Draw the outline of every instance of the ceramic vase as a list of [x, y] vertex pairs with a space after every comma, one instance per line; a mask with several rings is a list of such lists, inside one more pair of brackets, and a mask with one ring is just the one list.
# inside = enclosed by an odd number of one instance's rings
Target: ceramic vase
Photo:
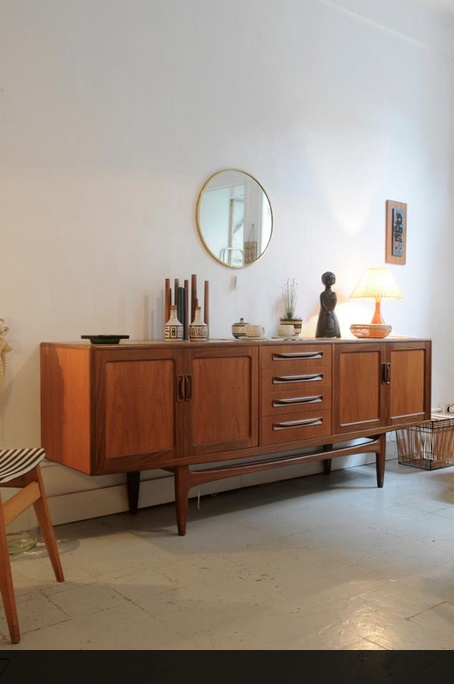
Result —
[[183, 341], [184, 337], [183, 332], [183, 325], [179, 320], [177, 316], [177, 305], [170, 305], [170, 317], [166, 323], [164, 327], [164, 337], [165, 341]]
[[189, 325], [189, 335], [190, 341], [204, 341], [208, 340], [208, 326], [203, 320], [201, 311], [201, 307], [195, 307], [195, 313], [193, 322]]

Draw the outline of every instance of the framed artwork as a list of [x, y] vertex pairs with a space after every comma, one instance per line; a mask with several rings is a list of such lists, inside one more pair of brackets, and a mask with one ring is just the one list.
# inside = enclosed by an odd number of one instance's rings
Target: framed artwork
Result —
[[386, 247], [385, 262], [404, 265], [406, 261], [407, 216], [407, 204], [390, 200], [386, 200]]

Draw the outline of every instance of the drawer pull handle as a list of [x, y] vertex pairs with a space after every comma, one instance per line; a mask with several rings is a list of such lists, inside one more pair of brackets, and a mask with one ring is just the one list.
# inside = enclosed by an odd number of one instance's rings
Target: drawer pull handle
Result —
[[279, 376], [275, 376], [272, 380], [273, 384], [290, 383], [298, 382], [302, 382], [323, 381], [323, 373], [317, 373], [315, 374], [305, 374], [297, 375]]
[[315, 396], [299, 397], [284, 399], [272, 400], [272, 406], [275, 407], [291, 405], [308, 404], [319, 403], [323, 401], [323, 395], [313, 395]]
[[276, 360], [289, 359], [293, 360], [296, 359], [319, 359], [323, 358], [323, 351], [316, 351], [314, 352], [293, 352], [272, 353], [272, 360]]
[[309, 427], [323, 424], [323, 420], [320, 416], [319, 418], [302, 420], [289, 421], [278, 423], [273, 424], [273, 430], [283, 430], [296, 428], [301, 427]]
[[382, 366], [382, 384], [390, 385], [390, 380], [391, 364], [389, 363], [383, 363]]

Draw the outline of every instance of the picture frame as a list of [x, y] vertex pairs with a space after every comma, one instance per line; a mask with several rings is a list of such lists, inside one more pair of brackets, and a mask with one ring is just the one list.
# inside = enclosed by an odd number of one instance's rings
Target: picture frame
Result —
[[406, 261], [407, 222], [407, 203], [390, 200], [386, 200], [386, 238], [385, 263], [405, 265]]

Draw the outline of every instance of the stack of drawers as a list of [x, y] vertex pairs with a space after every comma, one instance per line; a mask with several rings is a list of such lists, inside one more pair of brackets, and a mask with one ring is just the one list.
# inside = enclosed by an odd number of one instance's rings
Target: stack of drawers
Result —
[[331, 431], [331, 346], [326, 344], [320, 345], [315, 344], [292, 350], [288, 345], [264, 346], [260, 349], [261, 383], [261, 445], [278, 444], [329, 435]]

